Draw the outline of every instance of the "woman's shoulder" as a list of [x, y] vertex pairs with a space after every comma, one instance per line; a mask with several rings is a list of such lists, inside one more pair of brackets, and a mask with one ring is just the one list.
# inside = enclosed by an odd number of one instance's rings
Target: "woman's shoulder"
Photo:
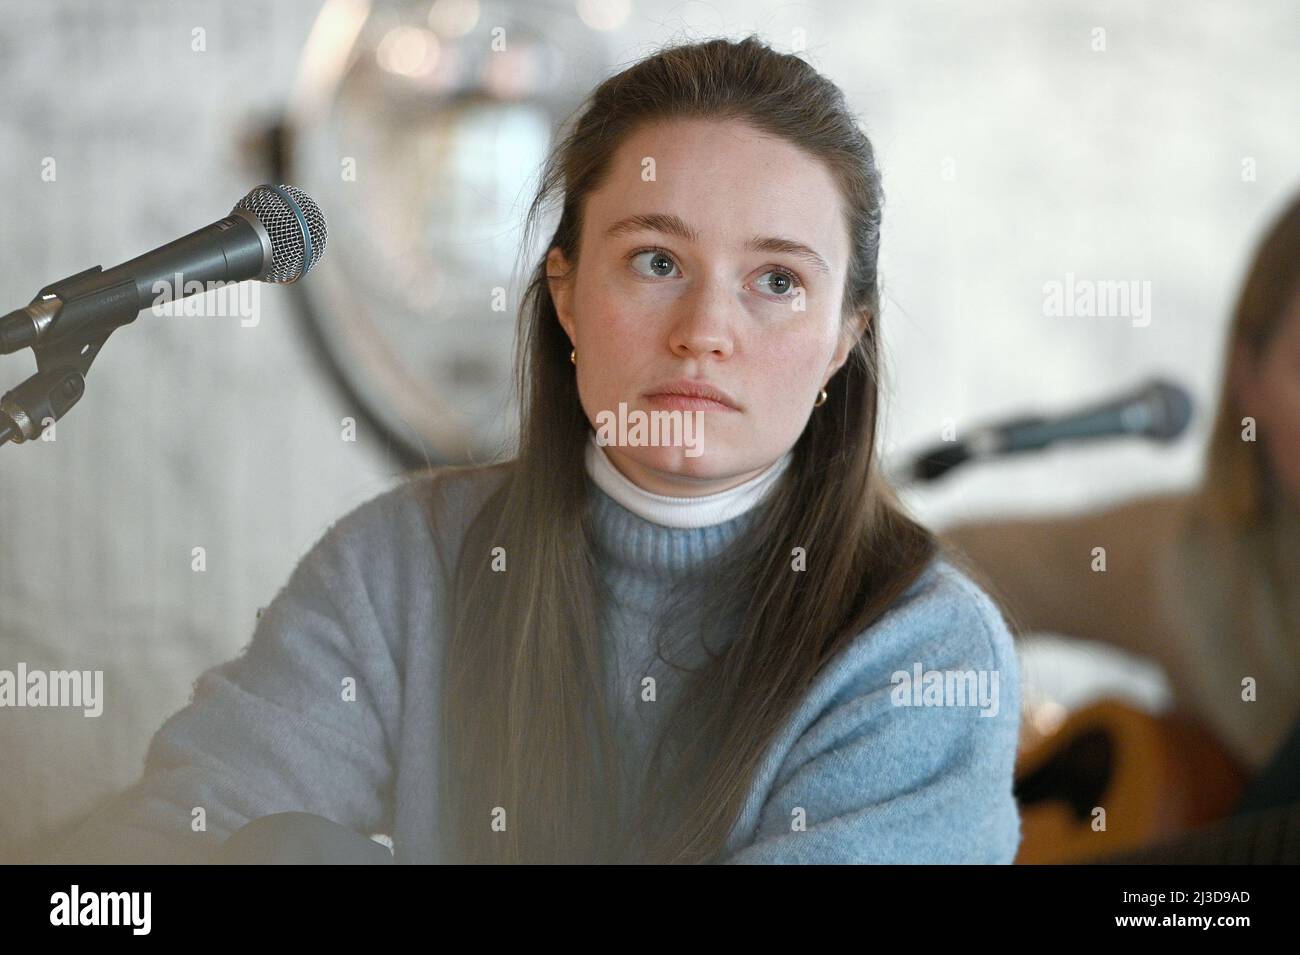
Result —
[[438, 466], [404, 474], [393, 486], [365, 498], [333, 520], [318, 537], [309, 559], [343, 560], [371, 578], [396, 564], [421, 574], [436, 553], [445, 559], [454, 557], [471, 521], [502, 482], [507, 471], [506, 463], [480, 466]]
[[437, 466], [406, 473], [390, 488], [367, 498], [344, 513], [331, 527], [347, 533], [389, 532], [394, 525], [419, 527], [440, 538], [469, 523], [503, 482], [510, 465], [509, 464]]
[[1019, 683], [1015, 642], [1003, 613], [993, 598], [964, 570], [939, 551], [897, 600], [850, 643], [834, 662], [836, 673], [832, 677], [846, 687], [860, 685], [876, 687], [896, 674], [936, 671], [953, 672], [998, 673], [1002, 687], [1016, 694]]
[[988, 592], [962, 566], [940, 550], [930, 561], [904, 593], [879, 620], [877, 625], [911, 635], [923, 643], [928, 640], [926, 634], [964, 635], [975, 645], [987, 644], [987, 651], [1000, 657], [1015, 647], [1003, 611]]

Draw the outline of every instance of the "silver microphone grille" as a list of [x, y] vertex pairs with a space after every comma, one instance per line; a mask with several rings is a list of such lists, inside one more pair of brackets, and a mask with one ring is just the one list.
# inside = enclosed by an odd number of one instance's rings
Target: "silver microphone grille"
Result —
[[264, 281], [283, 283], [295, 282], [314, 268], [324, 251], [327, 234], [325, 218], [318, 206], [309, 196], [292, 186], [263, 184], [256, 187], [233, 207], [249, 212], [261, 222], [269, 237], [272, 249], [272, 264], [260, 278]]

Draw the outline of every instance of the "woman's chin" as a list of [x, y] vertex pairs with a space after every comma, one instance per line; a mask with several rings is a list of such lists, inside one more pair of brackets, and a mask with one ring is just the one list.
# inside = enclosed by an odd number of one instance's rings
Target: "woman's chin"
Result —
[[639, 448], [624, 448], [623, 452], [645, 468], [685, 477], [704, 479], [716, 479], [727, 475], [727, 461], [729, 456], [721, 449], [711, 449], [684, 447], [643, 447]]

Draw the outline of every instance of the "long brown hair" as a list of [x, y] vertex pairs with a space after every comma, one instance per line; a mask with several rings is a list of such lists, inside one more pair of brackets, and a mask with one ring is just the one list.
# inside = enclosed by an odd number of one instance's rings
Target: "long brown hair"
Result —
[[[590, 426], [580, 403], [567, 340], [549, 292], [544, 254], [533, 268], [521, 304], [515, 354], [520, 421], [517, 457], [480, 470], [497, 472], [498, 484], [471, 521], [456, 564], [441, 690], [440, 859], [451, 862], [710, 862], [719, 859], [765, 751], [825, 663], [876, 620], [921, 574], [938, 550], [931, 532], [907, 516], [879, 469], [875, 452], [879, 395], [878, 260], [882, 191], [871, 145], [836, 86], [795, 55], [780, 54], [751, 36], [738, 42], [720, 39], [666, 48], [601, 83], [550, 155], [525, 228], [530, 237], [547, 200], [562, 197], [562, 213], [549, 245], [577, 263], [585, 197], [600, 185], [618, 145], [645, 123], [681, 117], [740, 120], [799, 146], [830, 169], [841, 192], [851, 251], [842, 306], [842, 321], [866, 324], [793, 449], [792, 461], [744, 531], [706, 571], [683, 579], [665, 606], [664, 621], [689, 621], [688, 636], [735, 628], [730, 645], [691, 677], [654, 750], [634, 832], [619, 831], [617, 774], [618, 740], [608, 703], [600, 633], [602, 584], [592, 528], [584, 453]], [[806, 571], [791, 570], [795, 547], [806, 551]], [[494, 554], [505, 557], [505, 573], [491, 569]]]
[[1241, 407], [1233, 386], [1233, 355], [1240, 352], [1261, 359], [1271, 345], [1291, 301], [1300, 290], [1300, 194], [1274, 219], [1258, 244], [1236, 301], [1230, 330], [1223, 356], [1224, 366], [1218, 407], [1206, 450], [1205, 476], [1195, 499], [1194, 515], [1208, 527], [1235, 531], [1254, 526], [1268, 519], [1265, 509], [1274, 477], [1259, 441], [1242, 440], [1243, 420], [1252, 410]]

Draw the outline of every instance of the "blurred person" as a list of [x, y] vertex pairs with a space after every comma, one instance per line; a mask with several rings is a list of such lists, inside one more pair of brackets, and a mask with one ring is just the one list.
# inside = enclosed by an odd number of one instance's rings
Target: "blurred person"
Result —
[[[1275, 220], [1259, 244], [1240, 291], [1228, 337], [1217, 413], [1210, 433], [1202, 482], [1191, 491], [1141, 496], [1089, 512], [1022, 519], [973, 521], [944, 529], [939, 537], [969, 560], [963, 566], [1002, 603], [1016, 632], [1050, 632], [1107, 643], [1158, 662], [1170, 679], [1176, 712], [1192, 717], [1219, 739], [1252, 783], [1237, 812], [1300, 802], [1300, 357], [1300, 200], [1298, 196]], [[1093, 571], [1094, 548], [1105, 548], [1105, 572]]]
[[[872, 147], [837, 87], [797, 56], [776, 53], [752, 37], [669, 47], [603, 82], [547, 162], [528, 225], [548, 198], [562, 199], [562, 217], [525, 291], [518, 330], [519, 452], [503, 464], [433, 468], [344, 516], [309, 552], [263, 615], [245, 653], [200, 675], [191, 701], [153, 736], [141, 778], [75, 828], [51, 856], [58, 862], [381, 860], [365, 836], [389, 834], [396, 862], [1012, 862], [1021, 836], [1012, 780], [1021, 708], [1012, 638], [997, 604], [945, 559], [932, 533], [904, 514], [874, 455], [880, 388], [878, 259], [883, 195]], [[621, 409], [703, 411], [704, 450], [597, 439], [602, 416]], [[970, 696], [932, 695], [932, 675], [956, 674]]]

